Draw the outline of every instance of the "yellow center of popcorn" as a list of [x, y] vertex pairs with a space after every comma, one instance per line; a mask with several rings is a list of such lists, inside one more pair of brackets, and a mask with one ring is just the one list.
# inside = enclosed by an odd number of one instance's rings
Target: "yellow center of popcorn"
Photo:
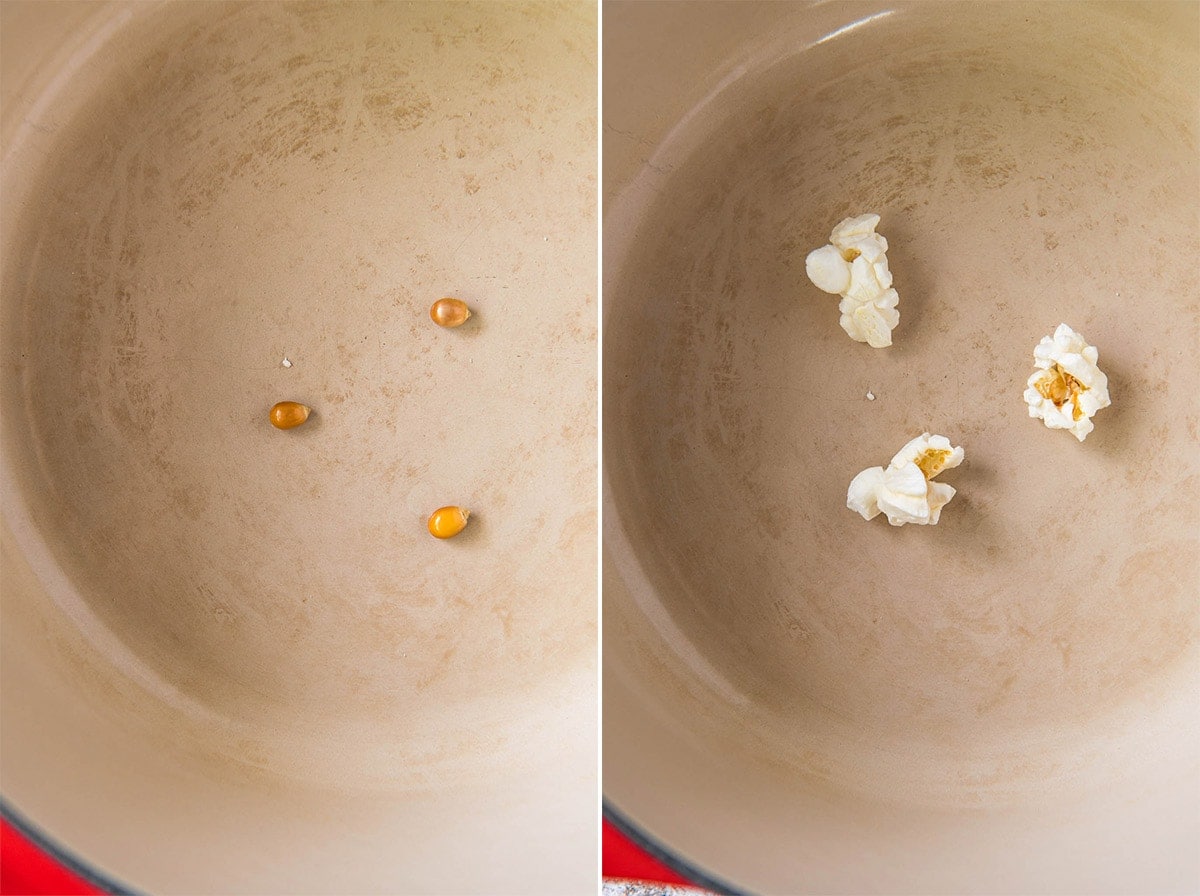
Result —
[[861, 255], [861, 250], [852, 247], [845, 250], [842, 253], [843, 258], [848, 262], [852, 262]]
[[1074, 420], [1079, 420], [1083, 416], [1083, 412], [1079, 405], [1079, 395], [1088, 389], [1082, 383], [1055, 363], [1035, 384], [1035, 389], [1045, 398], [1053, 403], [1060, 410], [1069, 399], [1073, 406], [1072, 416]]
[[943, 470], [946, 462], [952, 454], [952, 450], [928, 448], [913, 461], [924, 475], [926, 479], [930, 480]]

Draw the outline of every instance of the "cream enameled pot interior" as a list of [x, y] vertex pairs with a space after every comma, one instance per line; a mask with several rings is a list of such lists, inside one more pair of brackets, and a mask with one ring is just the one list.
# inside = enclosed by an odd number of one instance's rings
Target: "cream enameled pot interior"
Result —
[[[1197, 753], [1200, 570], [1199, 315], [1196, 286], [1200, 32], [1195, 4], [607, 4], [604, 19], [604, 791], [613, 808], [680, 859], [739, 888], [777, 893], [1194, 892], [1200, 883]], [[844, 216], [880, 213], [902, 316], [889, 350], [852, 342], [838, 326], [837, 301], [808, 282], [803, 260]], [[848, 482], [926, 430], [965, 447], [966, 463], [941, 477], [959, 490], [935, 528], [866, 522], [845, 507]], [[1022, 397], [1037, 341], [1065, 321], [1098, 346], [1113, 398], [1084, 444], [1028, 418]]]
[[[588, 4], [3, 4], [3, 799], [86, 863], [128, 885], [154, 892], [565, 892], [590, 890], [595, 877], [595, 243], [596, 19]], [[463, 535], [441, 543], [425, 532], [428, 513], [449, 503], [474, 512]], [[282, 398], [305, 402], [316, 413], [304, 427], [284, 433], [267, 424], [267, 409]], [[466, 299], [475, 315], [457, 331], [434, 326], [427, 310], [442, 295]]]

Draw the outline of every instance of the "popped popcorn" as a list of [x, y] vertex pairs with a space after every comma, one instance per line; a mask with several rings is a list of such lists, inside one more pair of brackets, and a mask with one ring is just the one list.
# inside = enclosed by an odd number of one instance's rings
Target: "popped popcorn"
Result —
[[1038, 370], [1029, 378], [1024, 396], [1031, 417], [1041, 419], [1049, 429], [1068, 429], [1081, 443], [1094, 428], [1091, 418], [1097, 411], [1111, 404], [1107, 386], [1107, 377], [1098, 367], [1098, 350], [1064, 322], [1058, 326], [1052, 337], [1043, 337], [1034, 350], [1034, 362]]
[[818, 288], [828, 293], [841, 295], [839, 306], [841, 326], [851, 338], [878, 348], [892, 345], [891, 332], [899, 322], [898, 295], [891, 287], [893, 282], [886, 256], [888, 245], [886, 239], [874, 231], [880, 220], [878, 215], [868, 214], [842, 220], [832, 231], [829, 245], [813, 251], [806, 257], [806, 274]]
[[902, 526], [909, 522], [920, 525], [936, 525], [942, 509], [957, 492], [952, 486], [932, 480], [942, 472], [958, 466], [966, 456], [962, 447], [954, 447], [946, 437], [924, 433], [905, 445], [893, 458], [887, 468], [872, 467], [862, 471], [850, 483], [847, 496], [847, 506], [869, 521], [883, 511], [892, 526]]

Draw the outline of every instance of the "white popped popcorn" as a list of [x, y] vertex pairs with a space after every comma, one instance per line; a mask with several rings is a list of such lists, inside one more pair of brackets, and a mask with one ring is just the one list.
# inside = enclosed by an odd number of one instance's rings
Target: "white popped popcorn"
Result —
[[874, 467], [864, 470], [853, 479], [848, 489], [847, 506], [869, 521], [883, 511], [893, 527], [907, 524], [933, 525], [938, 523], [941, 510], [957, 492], [953, 487], [933, 480], [937, 475], [962, 463], [965, 456], [962, 447], [953, 447], [947, 437], [925, 433], [906, 444], [893, 458], [887, 468]]
[[842, 295], [839, 305], [841, 326], [851, 338], [878, 348], [891, 346], [891, 332], [899, 322], [898, 295], [892, 287], [892, 279], [886, 256], [888, 245], [886, 239], [874, 231], [880, 220], [879, 215], [869, 214], [843, 220], [832, 231], [829, 245], [813, 251], [806, 257], [806, 272], [813, 284], [825, 292]]
[[1048, 428], [1069, 430], [1080, 442], [1095, 428], [1091, 418], [1098, 410], [1111, 405], [1107, 377], [1098, 367], [1098, 350], [1064, 322], [1059, 325], [1052, 337], [1044, 337], [1034, 349], [1034, 362], [1038, 370], [1029, 378], [1024, 395], [1031, 417], [1041, 419]]
[[849, 289], [851, 276], [850, 263], [845, 260], [840, 250], [833, 245], [827, 245], [810, 253], [806, 259], [806, 272], [812, 282], [822, 291], [833, 294], [840, 294]]

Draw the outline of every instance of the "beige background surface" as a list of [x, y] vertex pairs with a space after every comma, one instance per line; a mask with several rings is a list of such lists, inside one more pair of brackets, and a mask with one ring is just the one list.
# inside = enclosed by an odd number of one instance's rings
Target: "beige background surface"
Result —
[[[590, 889], [595, 876], [596, 20], [587, 4], [411, 5], [353, 4], [4, 5], [3, 433], [4, 459], [3, 795], [52, 835], [127, 883], [158, 892], [445, 891]], [[452, 502], [474, 512], [464, 535], [443, 544], [426, 534], [427, 514]], [[455, 332], [433, 326], [427, 308], [443, 294], [463, 297], [476, 315]], [[280, 433], [266, 419], [277, 400], [298, 399], [315, 410], [305, 427]]]
[[[742, 886], [776, 892], [1177, 892], [1198, 886], [1196, 801], [1200, 461], [1196, 388], [1200, 310], [1190, 272], [1197, 248], [1197, 27], [1195, 6], [939, 5], [738, 6], [609, 3], [605, 11], [605, 647], [605, 794], [620, 811], [701, 868]], [[850, 342], [837, 323], [836, 301], [807, 282], [803, 260], [844, 216], [878, 212], [902, 313], [890, 350]], [[966, 449], [965, 465], [941, 477], [960, 490], [936, 528], [867, 523], [844, 507], [849, 480], [925, 430], [943, 434]], [[1028, 418], [1022, 396], [1036, 342], [1065, 320], [1098, 346], [1113, 398], [1085, 444]]]

